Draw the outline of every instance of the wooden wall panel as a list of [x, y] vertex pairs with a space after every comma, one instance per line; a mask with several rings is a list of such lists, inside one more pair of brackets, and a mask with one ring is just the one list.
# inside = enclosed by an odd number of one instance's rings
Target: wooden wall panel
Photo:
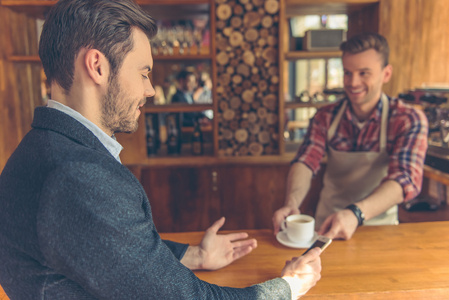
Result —
[[[279, 164], [258, 166], [241, 164], [221, 165], [205, 167], [163, 167], [133, 166], [129, 169], [139, 178], [148, 196], [152, 209], [153, 219], [159, 232], [165, 232], [204, 231], [216, 220], [222, 216], [226, 216], [225, 230], [262, 229], [272, 228], [272, 214], [283, 205], [285, 199], [286, 181], [289, 168], [289, 164]], [[313, 181], [311, 189], [301, 207], [302, 212], [313, 216], [322, 185], [322, 171]]]
[[141, 181], [148, 196], [151, 205], [154, 222], [159, 232], [171, 232], [194, 231], [204, 230], [210, 226], [212, 222], [220, 217], [219, 204], [211, 188], [211, 173], [213, 172], [211, 168], [199, 168], [182, 167], [178, 168], [142, 168], [141, 173]]
[[127, 164], [137, 164], [144, 163], [148, 159], [147, 154], [146, 141], [146, 137], [145, 114], [142, 109], [142, 113], [138, 120], [138, 127], [136, 132], [132, 133], [120, 133], [116, 134], [117, 141], [124, 147], [120, 155], [122, 163]]
[[289, 166], [285, 165], [259, 166], [235, 166], [221, 167], [219, 174], [219, 181], [221, 205], [222, 214], [227, 217], [227, 224], [230, 228], [237, 229], [268, 228], [272, 228], [272, 217], [275, 210], [281, 207], [284, 202], [286, 187], [286, 182]]
[[379, 26], [379, 7], [378, 2], [370, 5], [363, 7], [359, 9], [349, 10], [348, 13], [348, 28], [347, 37], [349, 38], [357, 34], [365, 32], [378, 32]]
[[7, 58], [13, 51], [12, 45], [10, 41], [11, 37], [11, 24], [9, 11], [7, 9], [0, 7], [0, 28], [2, 28], [0, 53], [0, 141], [0, 170], [2, 170], [8, 158], [16, 147], [21, 137], [21, 127], [20, 123], [21, 119], [20, 110], [19, 112], [20, 106], [17, 102], [18, 98], [18, 87], [15, 81], [15, 72], [13, 64], [8, 61]]
[[380, 17], [379, 32], [388, 38], [391, 49], [390, 60], [393, 67], [393, 76], [389, 84], [385, 85], [385, 91], [391, 95], [395, 95], [406, 90], [420, 86], [425, 83], [449, 83], [449, 23], [446, 19], [449, 15], [449, 1], [445, 0], [380, 0]]
[[0, 28], [2, 28], [2, 32], [0, 36], [1, 45], [0, 50], [0, 156], [0, 170], [2, 170], [8, 159], [26, 133], [30, 130], [34, 109], [37, 105], [42, 105], [42, 100], [40, 88], [40, 79], [41, 65], [38, 63], [13, 63], [7, 58], [12, 55], [37, 55], [37, 37], [36, 24], [34, 19], [22, 14], [17, 13], [0, 6]]

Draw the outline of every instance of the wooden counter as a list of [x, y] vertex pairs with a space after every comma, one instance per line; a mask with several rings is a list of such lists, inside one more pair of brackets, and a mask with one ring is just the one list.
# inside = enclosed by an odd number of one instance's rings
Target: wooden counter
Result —
[[[322, 253], [322, 279], [301, 299], [361, 299], [365, 300], [376, 299], [386, 300], [391, 299], [447, 299], [449, 292], [449, 222], [431, 222], [429, 223], [414, 223], [392, 226], [360, 227], [350, 241], [335, 241]], [[286, 260], [301, 254], [304, 250], [287, 248], [278, 243], [270, 230], [248, 230], [250, 236], [258, 239], [258, 247], [252, 253], [223, 269], [216, 271], [196, 271], [197, 276], [203, 280], [219, 285], [235, 287], [244, 287], [279, 276]], [[184, 242], [198, 242], [203, 233], [174, 233], [162, 234], [163, 238]]]
[[[360, 227], [350, 241], [335, 241], [322, 253], [322, 279], [301, 299], [360, 299], [365, 300], [378, 299], [382, 300], [399, 299], [417, 300], [426, 299], [448, 299], [449, 291], [449, 222], [431, 222], [427, 223], [412, 223], [395, 226]], [[199, 271], [195, 272], [198, 277], [208, 282], [224, 286], [244, 287], [278, 277], [287, 259], [301, 254], [304, 250], [287, 248], [278, 243], [270, 230], [248, 230], [249, 236], [257, 239], [258, 247], [250, 254], [223, 269], [216, 271]], [[169, 233], [161, 234], [162, 238], [182, 242], [199, 243], [203, 232], [188, 232], [186, 233]], [[8, 299], [0, 289], [0, 299]]]

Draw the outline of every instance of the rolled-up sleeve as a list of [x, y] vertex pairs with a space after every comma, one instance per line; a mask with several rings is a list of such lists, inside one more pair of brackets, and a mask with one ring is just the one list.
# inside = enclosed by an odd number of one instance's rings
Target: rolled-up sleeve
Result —
[[327, 127], [328, 127], [326, 123], [329, 122], [329, 117], [325, 112], [318, 111], [315, 115], [311, 120], [306, 134], [304, 140], [291, 164], [299, 162], [304, 164], [311, 169], [314, 175], [317, 174], [321, 166], [321, 162], [326, 152]]
[[418, 195], [421, 190], [422, 184], [424, 162], [428, 145], [427, 139], [428, 137], [428, 122], [426, 117], [421, 110], [413, 109], [396, 117], [399, 119], [393, 125], [392, 132], [396, 132], [392, 150], [390, 156], [389, 163], [388, 174], [383, 181], [389, 180], [393, 180], [397, 182], [402, 186], [404, 195], [404, 201], [409, 201]]

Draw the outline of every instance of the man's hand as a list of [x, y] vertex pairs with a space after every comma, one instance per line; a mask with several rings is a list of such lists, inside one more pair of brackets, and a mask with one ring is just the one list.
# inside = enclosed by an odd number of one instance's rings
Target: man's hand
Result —
[[346, 240], [350, 239], [356, 230], [358, 226], [358, 222], [357, 218], [352, 211], [345, 209], [328, 216], [321, 226], [318, 232], [319, 235], [323, 235], [332, 239], [341, 239]]
[[315, 248], [310, 251], [304, 255], [300, 257], [295, 257], [291, 260], [286, 262], [286, 264], [282, 271], [282, 278], [286, 280], [289, 284], [291, 289], [292, 295], [292, 299], [297, 299], [303, 295], [311, 288], [312, 288], [321, 277], [320, 273], [321, 271], [321, 264], [320, 255], [321, 251], [319, 248]]
[[295, 214], [299, 214], [300, 212], [298, 208], [293, 206], [283, 206], [275, 212], [272, 218], [273, 225], [274, 231], [274, 235], [276, 235], [280, 230], [280, 226], [284, 219], [290, 215]]
[[248, 233], [236, 233], [221, 235], [217, 234], [218, 230], [223, 226], [226, 218], [222, 217], [214, 223], [211, 227], [207, 229], [200, 244], [196, 246], [189, 246], [184, 256], [181, 261], [184, 265], [192, 270], [202, 269], [205, 270], [216, 270], [226, 266], [249, 253], [257, 247], [257, 241], [254, 239], [242, 240], [248, 237]]

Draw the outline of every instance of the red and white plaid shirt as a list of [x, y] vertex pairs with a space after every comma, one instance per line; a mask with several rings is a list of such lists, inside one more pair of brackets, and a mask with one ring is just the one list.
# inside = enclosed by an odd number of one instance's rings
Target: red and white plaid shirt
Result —
[[[389, 155], [389, 162], [388, 173], [382, 182], [388, 180], [395, 180], [402, 186], [404, 193], [404, 201], [410, 200], [417, 196], [421, 190], [423, 171], [423, 166], [427, 150], [428, 122], [423, 112], [410, 106], [395, 98], [389, 98], [389, 109], [387, 135], [387, 151]], [[351, 107], [349, 103], [333, 138], [327, 143], [327, 132], [343, 102], [339, 101], [319, 109], [311, 121], [303, 143], [300, 147], [292, 163], [301, 162], [307, 166], [316, 174], [320, 167], [320, 163], [329, 146], [338, 151], [379, 151], [379, 141], [382, 105], [381, 101], [361, 129], [357, 125], [356, 120], [351, 111]]]

